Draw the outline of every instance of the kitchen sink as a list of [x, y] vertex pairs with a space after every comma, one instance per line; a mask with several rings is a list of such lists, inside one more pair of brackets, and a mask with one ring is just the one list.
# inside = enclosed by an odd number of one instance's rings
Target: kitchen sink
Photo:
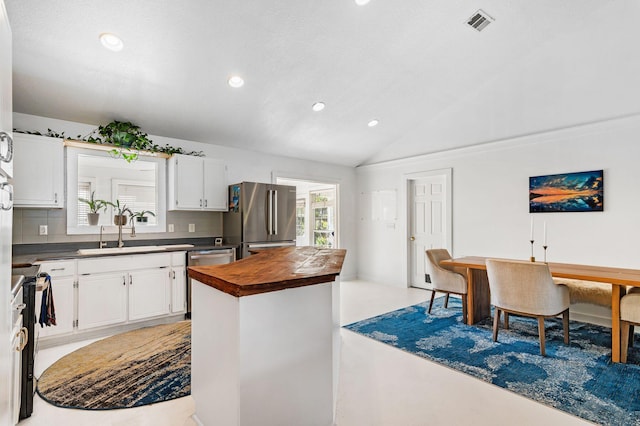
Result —
[[191, 244], [174, 244], [172, 245], [137, 246], [120, 247], [102, 248], [80, 249], [76, 252], [80, 255], [100, 255], [124, 253], [132, 253], [149, 252], [162, 251], [170, 249], [175, 249], [190, 248], [195, 247]]
[[167, 246], [132, 246], [130, 247], [120, 247], [104, 248], [84, 249], [80, 249], [76, 252], [80, 255], [96, 255], [107, 254], [128, 253], [147, 252], [158, 251], [162, 251], [166, 250]]
[[195, 246], [192, 244], [173, 244], [171, 245], [165, 245], [157, 246], [167, 249], [177, 249], [188, 248], [192, 248]]

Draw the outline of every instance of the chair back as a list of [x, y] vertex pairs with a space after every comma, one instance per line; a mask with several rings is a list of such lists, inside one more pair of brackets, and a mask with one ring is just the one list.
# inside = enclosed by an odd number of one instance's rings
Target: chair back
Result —
[[462, 275], [440, 266], [440, 262], [443, 260], [452, 259], [447, 249], [430, 249], [426, 251], [426, 269], [431, 279], [432, 286], [436, 290], [441, 290], [461, 294], [467, 294], [467, 289], [466, 278]]
[[569, 293], [566, 286], [555, 284], [547, 264], [541, 263], [492, 259], [488, 259], [486, 262], [492, 305], [505, 309], [525, 313], [539, 315], [555, 315], [569, 307]]

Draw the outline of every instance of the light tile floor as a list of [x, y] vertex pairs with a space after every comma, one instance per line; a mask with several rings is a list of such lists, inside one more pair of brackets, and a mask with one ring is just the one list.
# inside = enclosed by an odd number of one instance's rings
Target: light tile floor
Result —
[[[445, 425], [471, 424], [476, 425], [584, 425], [589, 423], [463, 374], [348, 331], [342, 330], [342, 354], [336, 423], [340, 426], [376, 426]], [[30, 418], [20, 422], [20, 426], [56, 426], [93, 425], [117, 426], [134, 425], [172, 426], [195, 425], [190, 416], [195, 410], [193, 399], [189, 397], [143, 407], [123, 410], [97, 411], [72, 410], [54, 407], [35, 396], [34, 413]], [[428, 291], [417, 289], [404, 289], [361, 281], [347, 281], [341, 283], [341, 320], [346, 324], [427, 300], [430, 295]], [[86, 341], [40, 351], [37, 368], [38, 374], [63, 355], [91, 342]]]

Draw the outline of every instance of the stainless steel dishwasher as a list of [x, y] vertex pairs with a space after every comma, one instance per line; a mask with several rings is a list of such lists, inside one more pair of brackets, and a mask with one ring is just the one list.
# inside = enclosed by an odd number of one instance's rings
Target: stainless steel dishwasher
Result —
[[[230, 263], [236, 260], [236, 248], [211, 248], [213, 249], [193, 250], [187, 252], [187, 266], [202, 266], [224, 264]], [[187, 318], [191, 318], [191, 278], [187, 277], [187, 312], [185, 316]]]

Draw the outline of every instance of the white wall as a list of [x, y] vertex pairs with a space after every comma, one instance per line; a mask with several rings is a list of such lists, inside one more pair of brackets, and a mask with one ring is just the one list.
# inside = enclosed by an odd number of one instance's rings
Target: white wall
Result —
[[[534, 217], [536, 232], [535, 256], [540, 259], [543, 222], [548, 223], [548, 261], [640, 268], [640, 142], [640, 117], [636, 116], [473, 147], [358, 168], [358, 269], [360, 278], [400, 286], [407, 286], [407, 219], [405, 174], [447, 168], [453, 169], [453, 256], [476, 255], [528, 259], [530, 250], [529, 236], [530, 217]], [[528, 214], [528, 180], [530, 176], [592, 170], [604, 169], [604, 212]], [[370, 193], [375, 190], [397, 189], [398, 193], [398, 220], [393, 228], [388, 223], [371, 221]], [[425, 144], [430, 142], [425, 135]]]
[[[340, 186], [340, 198], [341, 248], [348, 249], [342, 273], [343, 279], [356, 278], [356, 225], [355, 214], [356, 174], [354, 168], [266, 154], [214, 145], [210, 143], [196, 142], [150, 135], [153, 142], [161, 146], [167, 144], [187, 150], [203, 151], [207, 157], [220, 158], [225, 160], [228, 167], [228, 179], [230, 184], [244, 181], [275, 182], [275, 176], [292, 177], [317, 181], [337, 182]], [[85, 135], [98, 126], [52, 119], [24, 114], [14, 113], [14, 128], [25, 131], [39, 131], [43, 133], [49, 128], [59, 133], [64, 131], [67, 137], [74, 138], [78, 135]], [[160, 238], [160, 234], [153, 234], [153, 238]], [[170, 233], [163, 238], [173, 238]]]

